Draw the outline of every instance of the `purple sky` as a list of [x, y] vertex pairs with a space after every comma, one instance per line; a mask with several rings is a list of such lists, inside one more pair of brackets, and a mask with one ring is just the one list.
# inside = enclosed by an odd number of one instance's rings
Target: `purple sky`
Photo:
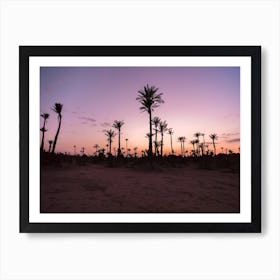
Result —
[[[128, 138], [128, 146], [132, 149], [137, 146], [139, 151], [147, 149], [148, 140], [145, 136], [149, 129], [148, 124], [148, 114], [139, 110], [140, 104], [136, 99], [138, 90], [142, 89], [147, 84], [156, 86], [163, 95], [164, 103], [153, 112], [153, 116], [157, 116], [167, 121], [169, 127], [173, 128], [174, 132], [173, 139], [175, 151], [179, 152], [180, 144], [176, 139], [180, 136], [186, 136], [186, 149], [191, 150], [190, 140], [194, 139], [193, 134], [197, 132], [205, 133], [205, 141], [210, 141], [208, 134], [217, 133], [218, 137], [217, 152], [222, 147], [238, 152], [240, 132], [240, 67], [234, 67], [41, 67], [40, 78], [40, 107], [41, 113], [49, 113], [50, 117], [46, 126], [48, 130], [45, 137], [46, 141], [45, 148], [47, 148], [47, 141], [53, 139], [57, 128], [57, 115], [50, 109], [56, 103], [63, 103], [61, 131], [57, 143], [57, 152], [73, 152], [73, 145], [77, 145], [77, 151], [84, 147], [87, 154], [93, 153], [95, 144], [105, 148], [106, 138], [103, 129], [109, 129], [114, 120], [123, 120], [125, 124], [122, 129], [122, 146], [125, 147], [125, 138]], [[169, 135], [165, 135], [164, 152], [169, 154], [170, 150]], [[112, 146], [117, 148], [117, 136]]]

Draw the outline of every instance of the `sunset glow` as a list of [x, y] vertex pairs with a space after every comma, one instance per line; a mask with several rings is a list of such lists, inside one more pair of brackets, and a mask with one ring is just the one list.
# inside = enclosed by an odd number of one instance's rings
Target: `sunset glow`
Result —
[[[194, 133], [198, 132], [203, 133], [209, 150], [213, 150], [210, 134], [214, 133], [218, 134], [217, 147], [217, 153], [231, 151], [238, 153], [240, 144], [240, 67], [234, 67], [40, 67], [40, 113], [49, 113], [50, 116], [46, 123], [45, 144], [45, 151], [48, 147], [48, 140], [53, 140], [58, 126], [57, 114], [51, 109], [55, 103], [63, 103], [61, 130], [57, 141], [56, 152], [69, 153], [74, 154], [74, 144], [78, 154], [83, 146], [87, 155], [92, 155], [95, 151], [94, 145], [98, 144], [100, 148], [106, 148], [107, 138], [103, 130], [113, 128], [117, 134], [117, 130], [112, 127], [114, 120], [124, 121], [121, 131], [121, 145], [126, 151], [126, 142], [132, 153], [136, 146], [139, 157], [142, 150], [148, 149], [148, 139], [146, 135], [149, 131], [149, 122], [148, 113], [139, 111], [140, 104], [136, 99], [139, 90], [148, 84], [157, 87], [163, 93], [162, 98], [165, 102], [153, 111], [153, 117], [157, 116], [168, 123], [168, 128], [173, 128], [173, 146], [176, 154], [180, 154], [180, 144], [177, 139], [181, 136], [186, 136], [185, 149], [190, 152], [192, 148], [190, 141], [194, 139]], [[170, 154], [170, 136], [165, 132], [164, 139], [163, 154]], [[118, 137], [113, 138], [112, 152], [117, 149]], [[41, 128], [44, 120], [41, 118]]]

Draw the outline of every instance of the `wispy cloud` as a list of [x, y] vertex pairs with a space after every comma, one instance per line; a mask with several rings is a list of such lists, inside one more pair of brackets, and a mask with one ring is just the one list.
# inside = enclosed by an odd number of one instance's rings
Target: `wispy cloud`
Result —
[[236, 136], [240, 134], [239, 132], [236, 132], [232, 133], [223, 133], [219, 135], [219, 138], [225, 139]]
[[232, 138], [234, 139], [227, 140], [225, 141], [229, 143], [240, 142], [240, 138]]
[[108, 122], [104, 122], [99, 125], [102, 127], [110, 127], [111, 125], [112, 124]]
[[89, 117], [80, 117], [78, 118], [89, 122], [95, 123], [96, 121], [96, 119]]

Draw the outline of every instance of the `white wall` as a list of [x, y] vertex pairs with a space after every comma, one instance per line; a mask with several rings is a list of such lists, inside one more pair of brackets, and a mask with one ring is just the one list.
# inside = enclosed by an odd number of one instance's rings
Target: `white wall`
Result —
[[[6, 279], [183, 279], [280, 279], [280, 256], [279, 165], [279, 49], [279, 21], [280, 1], [272, 0], [170, 1], [100, 1], [13, 1], [1, 0], [0, 5], [1, 79], [0, 84], [1, 156], [0, 193], [0, 279]], [[262, 45], [263, 49], [262, 73], [263, 175], [263, 234], [18, 234], [19, 229], [18, 118], [18, 45], [45, 45], [51, 45], [230, 45]]]

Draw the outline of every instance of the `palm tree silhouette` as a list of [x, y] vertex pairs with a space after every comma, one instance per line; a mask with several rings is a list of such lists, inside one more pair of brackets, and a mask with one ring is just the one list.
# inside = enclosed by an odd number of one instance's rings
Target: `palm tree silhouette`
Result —
[[219, 139], [218, 138], [217, 134], [213, 133], [214, 134], [210, 134], [209, 136], [212, 140], [214, 151], [214, 155], [216, 155], [216, 151], [215, 140]]
[[48, 152], [50, 153], [51, 152], [51, 148], [53, 141], [51, 140], [48, 141], [49, 145], [49, 149]]
[[172, 136], [174, 133], [172, 128], [168, 128], [167, 132], [170, 136], [171, 151], [172, 156], [174, 153], [172, 141]]
[[164, 103], [162, 96], [163, 93], [157, 93], [158, 89], [154, 86], [151, 86], [151, 87], [147, 84], [148, 85], [144, 87], [144, 89], [138, 91], [139, 96], [138, 94], [136, 100], [139, 101], [142, 106], [140, 108], [141, 111], [145, 111], [148, 112], [149, 116], [149, 143], [148, 154], [151, 158], [152, 154], [152, 112], [155, 108], [159, 107], [160, 104]]
[[162, 157], [163, 154], [163, 139], [164, 131], [165, 133], [167, 129], [167, 125], [166, 121], [160, 121], [159, 128], [159, 130], [161, 134], [161, 148], [160, 153]]
[[83, 156], [85, 152], [85, 148], [83, 147], [82, 146], [80, 153], [81, 151], [82, 156]]
[[121, 147], [120, 149], [121, 145], [120, 137], [121, 133], [121, 128], [124, 124], [124, 122], [122, 121], [115, 120], [113, 124], [113, 127], [117, 129], [118, 131], [118, 156], [122, 155], [121, 154]]
[[111, 147], [113, 140], [113, 139], [116, 135], [115, 130], [114, 132], [111, 128], [110, 130], [106, 130], [105, 133], [105, 134], [108, 138], [107, 141], [108, 139], [109, 149], [109, 154], [111, 154]]
[[183, 156], [185, 156], [185, 143], [186, 137], [183, 136], [182, 139], [182, 143], [183, 151], [182, 149], [183, 153]]
[[158, 151], [157, 135], [158, 131], [158, 127], [160, 123], [160, 121], [161, 121], [159, 117], [154, 117], [152, 120], [152, 124], [156, 127], [154, 128], [155, 134], [155, 139], [154, 143], [155, 147], [155, 155], [158, 155], [159, 152]]
[[184, 150], [185, 150], [184, 146], [185, 140], [186, 138], [183, 136], [179, 137], [178, 138], [179, 143], [180, 141], [181, 147], [181, 155], [184, 156]]
[[128, 138], [125, 139], [126, 143], [126, 156], [128, 153]]
[[134, 152], [134, 156], [137, 157], [137, 151], [138, 147], [135, 147], [133, 148]]
[[44, 149], [44, 136], [46, 131], [47, 131], [45, 127], [47, 119], [49, 118], [49, 114], [48, 113], [45, 113], [41, 114], [41, 116], [42, 117], [44, 121], [43, 126], [40, 130], [42, 131], [42, 137], [40, 149], [42, 152]]
[[201, 151], [201, 156], [205, 155], [204, 154], [204, 143], [200, 143], [199, 146], [199, 147]]
[[199, 139], [195, 139], [194, 141], [196, 145], [196, 149], [195, 152], [198, 157], [199, 155]]
[[190, 143], [191, 144], [193, 145], [193, 150], [195, 155], [195, 146], [196, 140], [191, 140]]
[[100, 148], [98, 144], [96, 144], [92, 147], [96, 149], [95, 155], [96, 154], [97, 156], [98, 150]]
[[60, 131], [61, 123], [62, 116], [61, 113], [63, 106], [63, 105], [59, 103], [55, 103], [54, 107], [52, 109], [54, 112], [58, 114], [58, 120], [59, 124], [58, 127], [54, 140], [52, 148], [52, 153], [55, 153], [55, 150], [58, 136]]
[[196, 142], [196, 147], [197, 155], [199, 155], [199, 142], [200, 144], [199, 138], [201, 135], [201, 133], [200, 132], [196, 132], [194, 135], [195, 138], [196, 136], [196, 140], [195, 144]]

